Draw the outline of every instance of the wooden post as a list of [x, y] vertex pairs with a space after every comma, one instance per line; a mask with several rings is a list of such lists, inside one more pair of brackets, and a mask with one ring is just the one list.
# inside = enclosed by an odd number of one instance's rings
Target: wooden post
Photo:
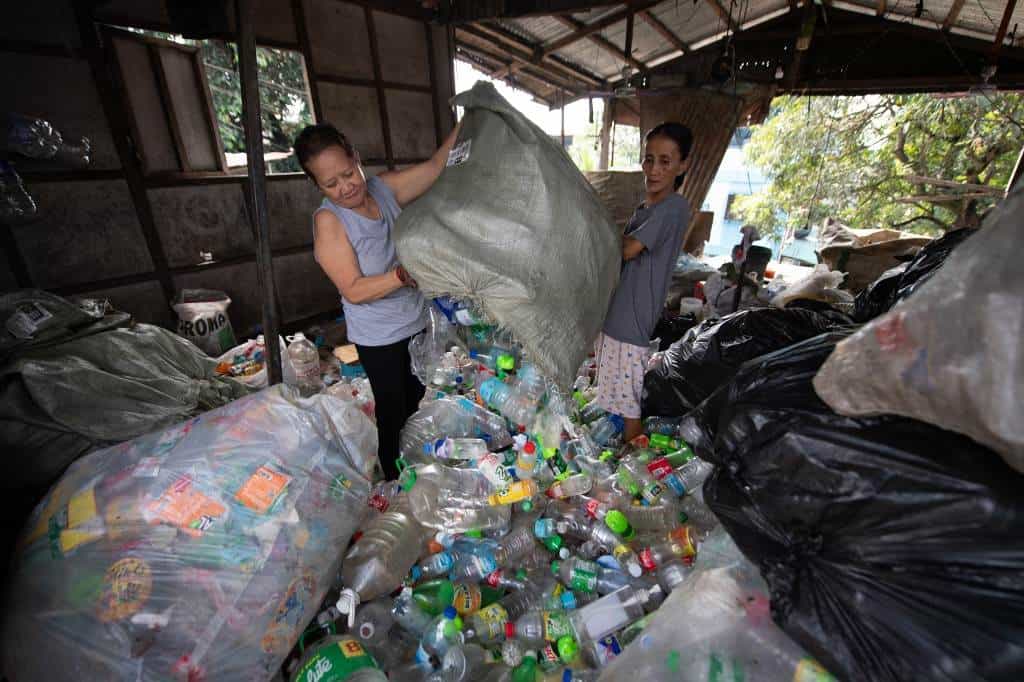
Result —
[[616, 127], [615, 122], [613, 119], [611, 129], [610, 156], [609, 167], [614, 166], [615, 160], [615, 129]]
[[616, 100], [613, 98], [604, 99], [604, 108], [600, 133], [598, 170], [608, 170], [609, 166], [609, 151], [612, 123], [614, 119], [615, 104]]

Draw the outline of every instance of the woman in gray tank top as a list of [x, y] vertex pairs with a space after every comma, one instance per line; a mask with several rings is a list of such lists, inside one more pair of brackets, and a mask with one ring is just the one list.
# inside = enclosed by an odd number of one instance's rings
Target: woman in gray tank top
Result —
[[345, 136], [329, 123], [306, 127], [295, 139], [294, 149], [301, 166], [325, 196], [313, 215], [314, 257], [340, 292], [349, 340], [355, 343], [374, 393], [379, 445], [378, 455], [387, 479], [398, 478], [395, 461], [399, 456], [399, 434], [407, 418], [417, 409], [425, 389], [412, 373], [408, 347], [409, 338], [425, 329], [425, 303], [413, 280], [398, 261], [391, 232], [402, 207], [415, 200], [431, 186], [443, 170], [459, 126], [428, 161], [397, 171], [391, 171], [366, 180], [357, 151]]

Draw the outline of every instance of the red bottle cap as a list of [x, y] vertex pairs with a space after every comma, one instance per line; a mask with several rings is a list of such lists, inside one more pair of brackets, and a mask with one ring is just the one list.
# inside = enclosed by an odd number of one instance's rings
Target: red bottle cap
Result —
[[515, 636], [515, 624], [510, 621], [505, 623], [505, 635], [507, 640], [512, 640]]

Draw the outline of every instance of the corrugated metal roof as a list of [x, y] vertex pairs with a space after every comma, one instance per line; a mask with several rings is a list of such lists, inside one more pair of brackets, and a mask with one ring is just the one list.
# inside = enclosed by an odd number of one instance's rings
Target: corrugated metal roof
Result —
[[[712, 6], [712, 0], [664, 0], [647, 11], [693, 50], [720, 39], [726, 32], [726, 22]], [[625, 60], [596, 43], [595, 38], [605, 40], [620, 51], [624, 49], [626, 24], [624, 18], [589, 37], [582, 38], [558, 50], [553, 54], [606, 81], [615, 82], [622, 78]], [[522, 54], [533, 54], [544, 47], [573, 34], [576, 30], [559, 17], [528, 17], [489, 22], [500, 26], [519, 37]], [[974, 38], [995, 39], [1007, 0], [966, 0], [951, 30]], [[885, 17], [939, 30], [954, 4], [953, 0], [926, 0], [920, 17], [916, 17], [917, 0], [887, 0]], [[679, 51], [646, 21], [635, 17], [632, 57], [647, 65], [668, 60], [678, 55]], [[789, 0], [718, 0], [742, 28], [748, 28], [790, 10]], [[623, 15], [626, 4], [606, 6], [572, 15], [576, 21], [591, 24], [615, 15]], [[826, 0], [830, 6], [875, 15], [878, 0]], [[1024, 2], [1012, 14], [1008, 29], [1007, 44], [1024, 45], [1024, 35], [1017, 36], [1015, 29], [1019, 23], [1024, 30]], [[549, 99], [557, 90], [549, 84], [533, 92]], [[593, 85], [581, 83], [580, 89], [592, 89]]]

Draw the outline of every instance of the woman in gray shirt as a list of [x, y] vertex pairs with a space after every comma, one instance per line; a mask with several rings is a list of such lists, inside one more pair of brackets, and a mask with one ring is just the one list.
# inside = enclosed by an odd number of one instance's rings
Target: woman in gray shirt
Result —
[[295, 153], [302, 167], [325, 197], [313, 217], [315, 259], [340, 292], [349, 338], [355, 344], [374, 393], [378, 438], [378, 455], [387, 480], [399, 477], [395, 462], [399, 456], [399, 434], [406, 420], [417, 408], [425, 389], [411, 372], [408, 339], [425, 328], [424, 301], [414, 281], [398, 262], [391, 231], [402, 208], [423, 194], [440, 176], [458, 131], [458, 125], [429, 161], [366, 179], [356, 150], [343, 133], [328, 123], [306, 127], [295, 139]]
[[619, 284], [613, 295], [599, 341], [597, 402], [600, 407], [624, 420], [624, 440], [631, 440], [642, 433], [641, 400], [644, 373], [651, 353], [650, 338], [662, 310], [672, 271], [680, 250], [690, 216], [688, 202], [675, 191], [681, 186], [692, 144], [692, 132], [682, 124], [669, 122], [658, 125], [647, 134], [642, 165], [646, 191], [645, 202], [636, 209], [625, 230], [622, 249], [623, 261]]

